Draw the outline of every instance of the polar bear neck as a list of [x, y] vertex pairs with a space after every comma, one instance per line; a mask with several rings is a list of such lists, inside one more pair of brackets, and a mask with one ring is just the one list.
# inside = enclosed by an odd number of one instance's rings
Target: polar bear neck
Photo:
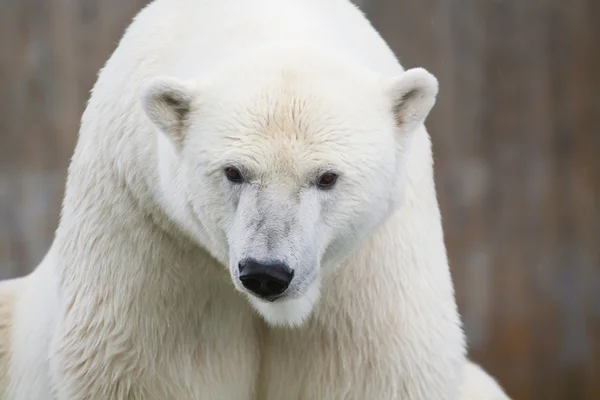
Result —
[[[388, 301], [398, 302], [400, 298], [412, 299], [406, 304], [415, 304], [415, 299], [422, 298], [423, 285], [437, 289], [430, 294], [435, 297], [423, 301], [439, 301], [439, 306], [445, 315], [456, 315], [453, 288], [444, 240], [439, 207], [435, 188], [430, 139], [425, 129], [421, 128], [415, 134], [402, 169], [403, 186], [401, 200], [392, 215], [380, 226], [359, 246], [353, 251], [336, 271], [325, 279], [322, 299], [322, 315], [330, 319], [333, 314], [345, 317], [340, 311], [339, 304], [352, 304], [347, 316], [361, 314], [379, 318], [387, 314]], [[373, 304], [381, 305], [381, 313], [371, 308]], [[354, 301], [349, 302], [348, 297], [354, 297]], [[379, 299], [367, 298], [377, 295]], [[332, 314], [333, 309], [338, 311]]]
[[[210, 256], [208, 252], [193, 243], [165, 214], [157, 204], [157, 192], [151, 188], [157, 178], [155, 168], [150, 167], [156, 162], [153, 146], [137, 147], [130, 143], [140, 143], [139, 137], [131, 140], [133, 132], [123, 132], [122, 142], [116, 141], [114, 136], [104, 138], [90, 131], [108, 131], [106, 126], [88, 126], [84, 116], [80, 138], [70, 167], [59, 227], [53, 245], [56, 250], [61, 288], [66, 298], [83, 297], [92, 292], [97, 302], [108, 301], [118, 307], [125, 307], [143, 317], [170, 314], [172, 319], [183, 318], [183, 313], [194, 314], [194, 308], [201, 307], [216, 292], [233, 289], [227, 270]], [[120, 147], [121, 154], [114, 156], [114, 146]], [[129, 174], [133, 167], [141, 173]], [[148, 136], [141, 139], [152, 142]], [[171, 311], [165, 314], [165, 307]], [[179, 309], [180, 313], [170, 312]]]

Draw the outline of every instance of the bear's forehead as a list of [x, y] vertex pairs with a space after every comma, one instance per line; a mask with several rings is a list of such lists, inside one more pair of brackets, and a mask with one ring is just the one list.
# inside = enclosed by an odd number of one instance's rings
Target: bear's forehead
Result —
[[303, 81], [284, 81], [280, 84], [267, 88], [263, 88], [243, 97], [243, 100], [230, 103], [227, 108], [227, 120], [232, 119], [231, 128], [240, 133], [239, 139], [248, 138], [253, 141], [257, 140], [305, 142], [317, 144], [324, 140], [329, 141], [339, 139], [339, 131], [348, 131], [352, 125], [357, 125], [357, 114], [365, 110], [348, 100], [331, 94], [321, 88], [313, 88], [315, 83], [303, 85]]
[[372, 83], [372, 79], [361, 79], [342, 70], [306, 71], [302, 68], [287, 65], [283, 67], [257, 71], [249, 76], [240, 74], [231, 79], [220, 78], [212, 89], [212, 101], [219, 103], [213, 115], [219, 118], [233, 119], [242, 126], [242, 130], [258, 132], [269, 137], [279, 137], [286, 135], [297, 139], [319, 135], [347, 124], [355, 125], [361, 122], [368, 122], [368, 114], [380, 107], [384, 97], [379, 87]]
[[264, 167], [268, 165], [270, 170], [276, 163], [280, 168], [299, 171], [310, 170], [315, 166], [330, 162], [336, 164], [351, 162], [361, 154], [371, 153], [378, 143], [382, 143], [381, 136], [388, 133], [383, 102], [375, 93], [359, 83], [349, 87], [352, 83], [326, 75], [313, 79], [299, 75], [281, 74], [278, 80], [273, 79], [267, 84], [254, 82], [246, 86], [243, 81], [228, 82], [225, 90], [218, 92], [207, 114], [211, 116], [209, 130], [216, 128], [219, 132], [218, 147], [223, 154], [246, 160], [253, 159]]
[[264, 171], [268, 170], [286, 172], [292, 175], [300, 174], [326, 162], [331, 162], [336, 155], [332, 153], [332, 149], [340, 154], [345, 152], [344, 143], [348, 138], [349, 130], [342, 127], [343, 119], [332, 112], [326, 112], [308, 97], [289, 92], [284, 95], [270, 96], [260, 96], [253, 102], [238, 105], [228, 110], [227, 123], [219, 127], [221, 135], [219, 151], [242, 163], [251, 162], [258, 169]]

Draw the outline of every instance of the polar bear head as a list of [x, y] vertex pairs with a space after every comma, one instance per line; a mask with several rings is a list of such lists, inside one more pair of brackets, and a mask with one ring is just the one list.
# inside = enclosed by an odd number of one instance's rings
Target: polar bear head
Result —
[[154, 78], [143, 91], [142, 104], [146, 114], [157, 128], [160, 179], [164, 205], [169, 215], [215, 257], [227, 266], [235, 287], [245, 294], [265, 320], [274, 325], [296, 325], [307, 318], [319, 296], [321, 277], [328, 271], [333, 271], [358, 243], [390, 214], [402, 193], [401, 169], [403, 141], [423, 123], [434, 104], [438, 88], [437, 79], [422, 68], [411, 69], [391, 77], [380, 76], [336, 59], [290, 52], [284, 57], [256, 57], [222, 66], [214, 73], [199, 79], [183, 80], [165, 76]]

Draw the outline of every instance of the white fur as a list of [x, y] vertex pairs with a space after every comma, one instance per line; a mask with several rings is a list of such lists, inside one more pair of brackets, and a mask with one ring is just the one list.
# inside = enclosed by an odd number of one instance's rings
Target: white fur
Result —
[[[8, 373], [1, 400], [210, 399], [220, 400], [339, 399], [456, 400], [471, 384], [489, 386], [481, 373], [464, 382], [465, 345], [448, 266], [434, 184], [430, 141], [423, 123], [435, 102], [438, 81], [424, 69], [403, 70], [394, 55], [361, 13], [346, 0], [156, 0], [138, 15], [99, 76], [83, 118], [78, 142], [70, 167], [60, 224], [48, 255], [33, 274], [0, 289], [12, 311], [0, 334], [10, 336], [9, 355], [0, 355], [1, 368]], [[283, 260], [295, 273], [284, 298], [269, 303], [252, 296], [238, 280], [237, 263], [248, 257]], [[313, 185], [319, 173], [332, 169], [340, 175], [333, 189], [323, 192]], [[247, 181], [236, 186], [224, 178], [223, 168], [233, 163], [244, 168]]]
[[311, 313], [319, 297], [319, 282], [315, 282], [308, 287], [306, 292], [302, 297], [288, 300], [281, 300], [271, 304], [257, 299], [253, 296], [249, 295], [249, 301], [253, 304], [256, 309], [269, 324], [275, 326], [284, 326], [289, 325], [294, 326], [301, 325]]
[[466, 363], [464, 372], [465, 376], [463, 387], [461, 394], [461, 400], [511, 400], [504, 392], [498, 383], [479, 366], [471, 362]]

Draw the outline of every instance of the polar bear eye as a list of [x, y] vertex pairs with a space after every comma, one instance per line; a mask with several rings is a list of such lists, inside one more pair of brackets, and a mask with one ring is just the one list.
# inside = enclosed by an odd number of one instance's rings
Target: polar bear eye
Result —
[[332, 172], [327, 172], [320, 176], [316, 186], [320, 189], [329, 189], [336, 183], [338, 176], [338, 175]]
[[228, 167], [226, 168], [225, 169], [225, 174], [228, 180], [235, 183], [239, 183], [243, 182], [243, 177], [241, 173], [237, 168], [233, 167]]

